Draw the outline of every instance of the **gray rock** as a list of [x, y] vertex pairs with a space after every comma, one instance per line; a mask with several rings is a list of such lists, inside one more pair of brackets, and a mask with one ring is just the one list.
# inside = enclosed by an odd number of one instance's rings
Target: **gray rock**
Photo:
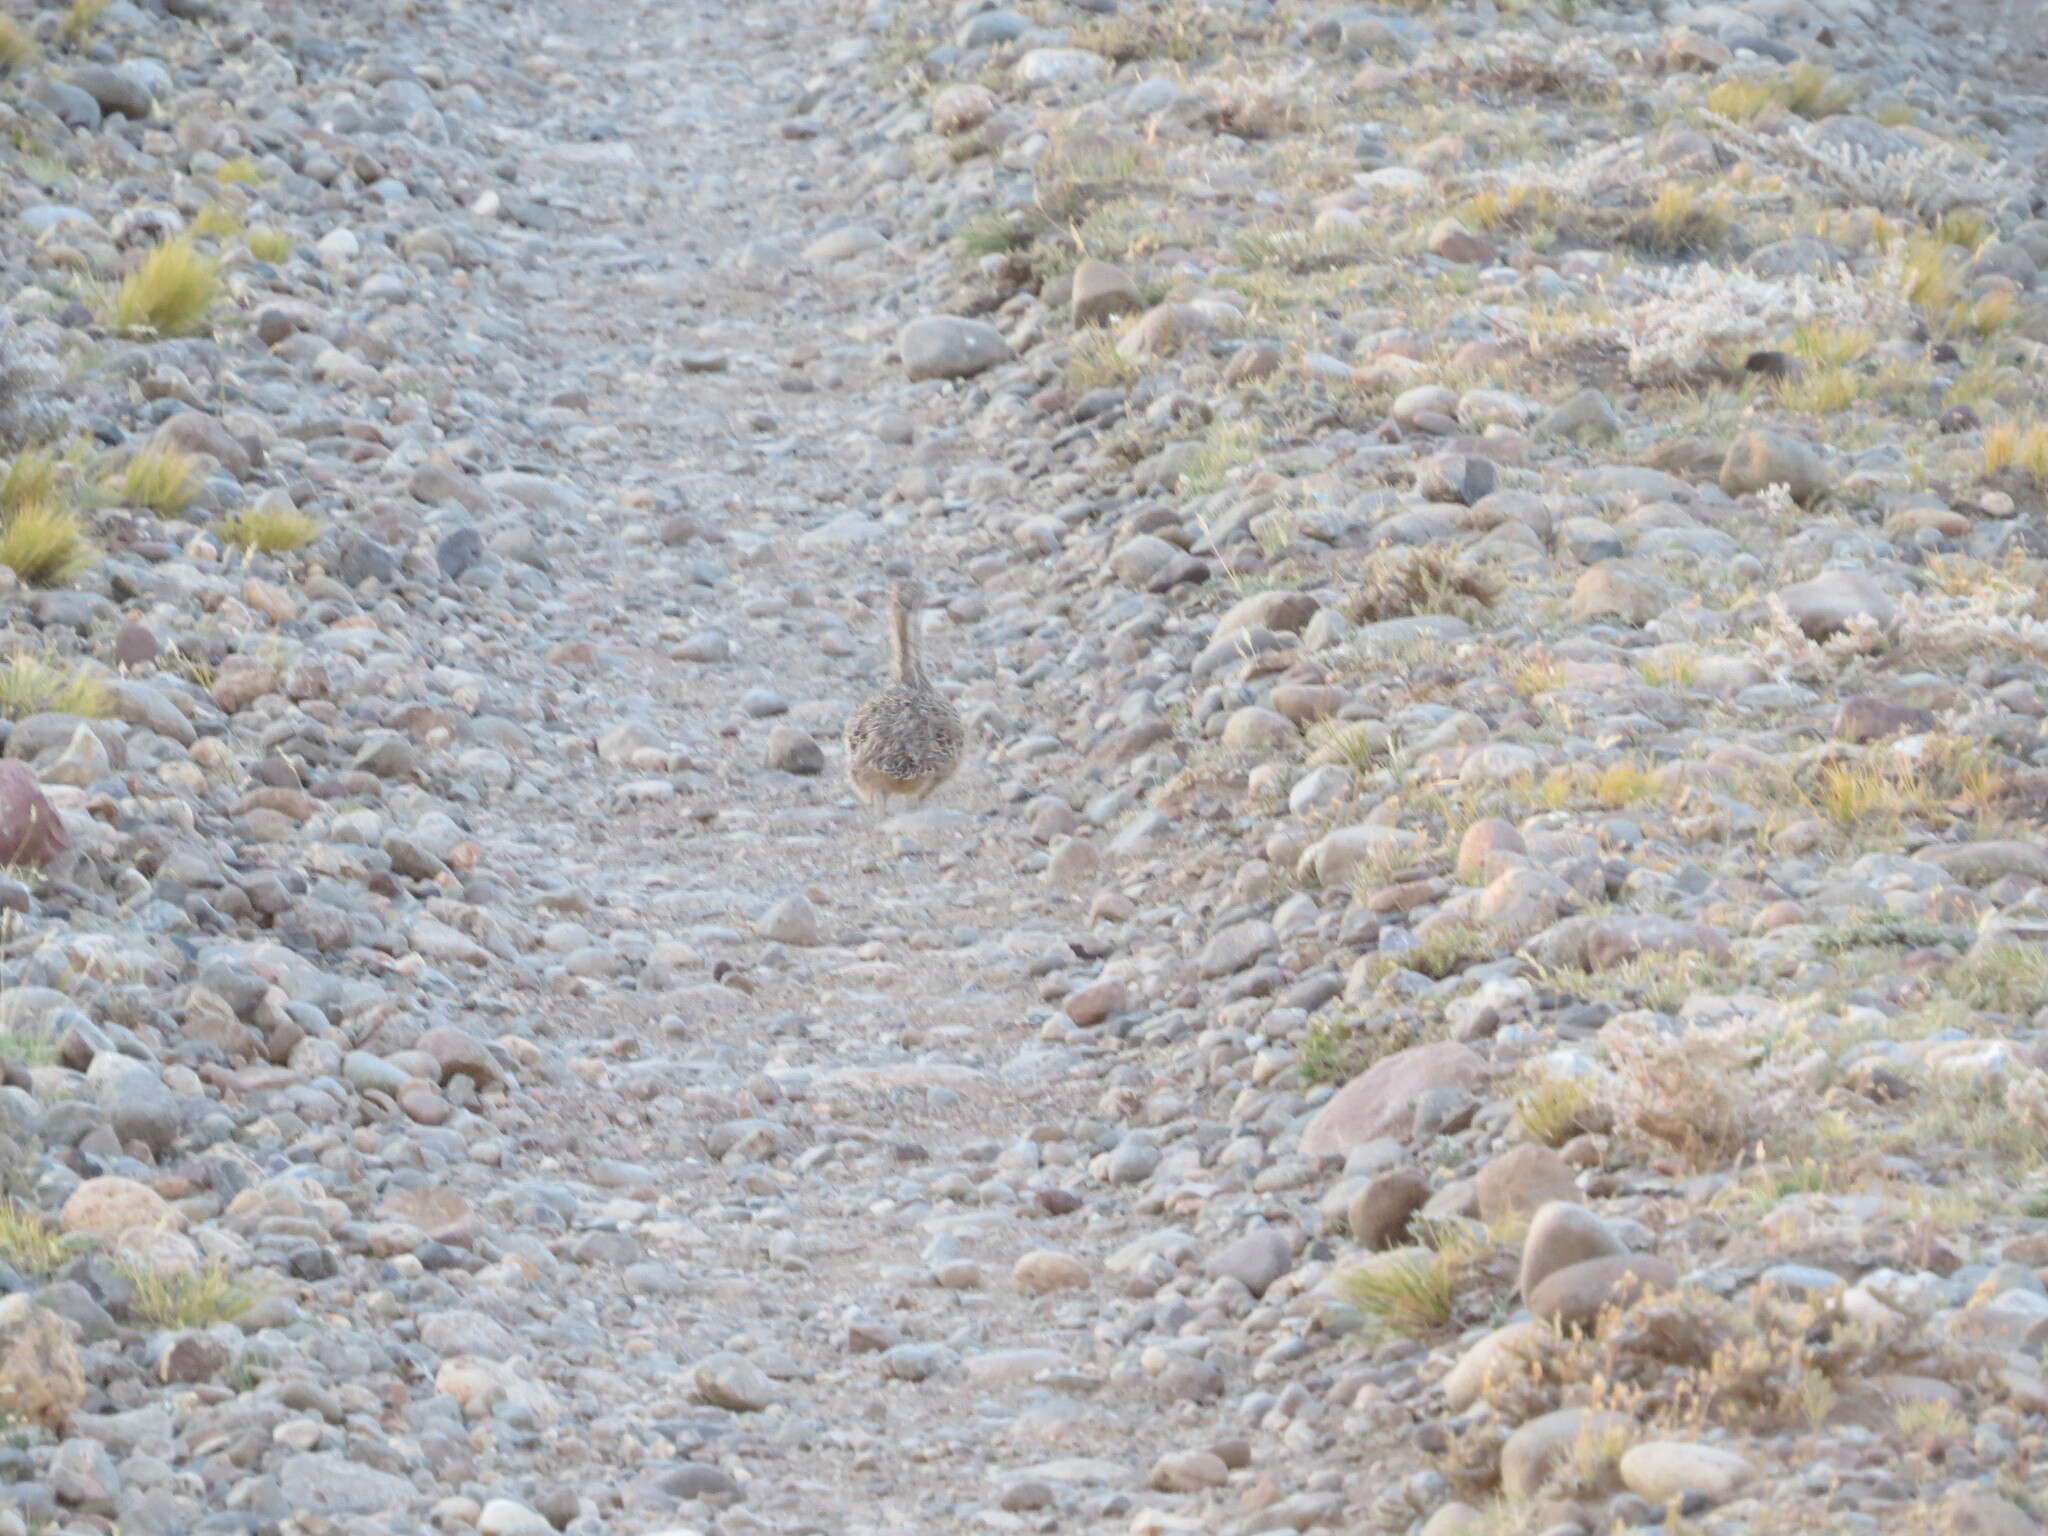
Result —
[[1013, 359], [1015, 354], [1001, 332], [983, 322], [952, 316], [926, 316], [908, 323], [898, 335], [898, 350], [908, 377], [914, 381], [970, 378]]
[[1293, 1262], [1292, 1246], [1285, 1234], [1269, 1227], [1262, 1227], [1234, 1241], [1204, 1262], [1204, 1273], [1215, 1278], [1230, 1278], [1239, 1281], [1255, 1296], [1262, 1296], [1272, 1283], [1288, 1272]]

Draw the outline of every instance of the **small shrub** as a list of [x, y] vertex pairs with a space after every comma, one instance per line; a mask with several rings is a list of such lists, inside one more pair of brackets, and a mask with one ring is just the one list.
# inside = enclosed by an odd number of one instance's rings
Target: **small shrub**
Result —
[[1990, 239], [1994, 231], [1992, 226], [1983, 214], [1973, 209], [1957, 209], [1945, 214], [1935, 227], [1935, 234], [1942, 242], [1974, 252]]
[[1349, 604], [1349, 616], [1356, 622], [1370, 623], [1425, 613], [1446, 614], [1470, 619], [1491, 608], [1502, 594], [1503, 584], [1495, 574], [1441, 547], [1395, 547], [1376, 553], [1367, 563]]
[[259, 506], [242, 510], [222, 520], [216, 527], [215, 532], [227, 544], [264, 554], [286, 553], [303, 547], [318, 536], [322, 528], [317, 519], [294, 508], [267, 508]]
[[1970, 954], [1951, 965], [1943, 975], [1944, 986], [1957, 1000], [1974, 1009], [2007, 1014], [2027, 1013], [2048, 1001], [2048, 948], [2008, 943]]
[[65, 42], [75, 46], [83, 41], [97, 25], [101, 17], [111, 4], [111, 0], [73, 0], [60, 25], [60, 32]]
[[1514, 1102], [1515, 1121], [1530, 1139], [1545, 1146], [1558, 1147], [1588, 1129], [1595, 1098], [1591, 1087], [1583, 1078], [1545, 1073], [1535, 1077]]
[[1518, 665], [1510, 675], [1510, 683], [1517, 695], [1525, 699], [1531, 699], [1554, 691], [1563, 686], [1567, 674], [1561, 662], [1547, 657], [1528, 660]]
[[1732, 1029], [1696, 1028], [1672, 1032], [1623, 1014], [1602, 1030], [1615, 1076], [1612, 1110], [1617, 1127], [1636, 1137], [1666, 1147], [1700, 1168], [1726, 1162], [1756, 1141], [1766, 1110], [1753, 1088], [1749, 1044]]
[[1200, 452], [1181, 474], [1179, 488], [1186, 495], [1200, 495], [1222, 488], [1232, 469], [1249, 462], [1257, 455], [1261, 442], [1261, 433], [1257, 422], [1240, 421], [1216, 424], [1207, 435]]
[[1809, 120], [1816, 120], [1840, 113], [1848, 107], [1854, 98], [1853, 88], [1836, 78], [1825, 66], [1807, 62], [1795, 65], [1789, 69], [1778, 86], [1776, 94], [1790, 110]]
[[0, 74], [9, 75], [20, 73], [34, 60], [37, 51], [34, 42], [18, 21], [11, 17], [0, 17]]
[[1310, 1022], [1299, 1055], [1299, 1070], [1304, 1080], [1310, 1084], [1347, 1080], [1356, 1070], [1352, 1067], [1355, 1028], [1349, 1019], [1339, 1016], [1319, 1016]]
[[70, 1252], [60, 1235], [52, 1229], [39, 1213], [9, 1200], [0, 1200], [0, 1261], [24, 1275], [35, 1277], [50, 1274], [69, 1259]]
[[58, 492], [58, 458], [48, 448], [29, 448], [21, 451], [9, 465], [5, 476], [0, 478], [0, 515], [10, 514], [28, 505], [56, 501]]
[[1833, 414], [1850, 408], [1864, 396], [1863, 377], [1848, 366], [1832, 366], [1807, 371], [1796, 376], [1779, 380], [1774, 387], [1774, 393], [1782, 408], [1796, 413], [1818, 415]]
[[1441, 980], [1496, 955], [1498, 946], [1483, 929], [1473, 924], [1454, 921], [1434, 924], [1414, 947], [1394, 957], [1396, 965], [1436, 980]]
[[235, 157], [223, 163], [215, 173], [217, 181], [225, 185], [247, 185], [258, 184], [265, 180], [264, 173], [252, 158], [245, 155]]
[[1945, 316], [1955, 307], [1961, 288], [1961, 274], [1951, 254], [1953, 248], [1938, 236], [1919, 234], [1908, 238], [1899, 254], [1900, 286], [1905, 297], [1932, 316]]
[[1377, 1254], [1345, 1275], [1341, 1284], [1343, 1296], [1382, 1333], [1405, 1337], [1422, 1336], [1444, 1326], [1451, 1318], [1457, 1263], [1449, 1252], [1412, 1249]]
[[1090, 327], [1075, 336], [1069, 349], [1066, 376], [1070, 388], [1083, 393], [1098, 388], [1127, 386], [1138, 378], [1140, 369], [1118, 349], [1116, 335], [1103, 327]]
[[1986, 474], [1995, 474], [2011, 469], [2024, 473], [2038, 485], [2048, 484], [2048, 423], [2008, 421], [2000, 423], [1986, 432], [1982, 446], [1982, 460]]
[[1715, 84], [1707, 93], [1707, 106], [1713, 112], [1732, 121], [1744, 123], [1754, 120], [1777, 103], [1777, 97], [1768, 83], [1760, 80], [1732, 78]]
[[123, 332], [179, 337], [202, 329], [220, 288], [217, 262], [196, 252], [189, 238], [179, 237], [162, 243], [149, 254], [140, 269], [123, 281], [115, 302], [114, 321]]
[[1638, 246], [1654, 255], [1681, 256], [1709, 251], [1724, 242], [1732, 226], [1722, 199], [1703, 197], [1695, 187], [1673, 182], [1661, 188], [1647, 213], [1635, 225], [1631, 235]]
[[250, 254], [258, 260], [274, 265], [282, 263], [290, 257], [293, 247], [290, 236], [285, 232], [269, 227], [257, 227], [249, 230], [243, 240]]
[[247, 1310], [256, 1297], [232, 1278], [223, 1262], [215, 1260], [194, 1271], [158, 1270], [133, 1267], [124, 1271], [134, 1289], [128, 1310], [162, 1329], [195, 1329], [234, 1319]]
[[967, 254], [976, 257], [1020, 251], [1033, 243], [1032, 231], [1011, 213], [987, 212], [970, 219], [961, 226], [956, 236]]
[[104, 718], [112, 712], [113, 699], [107, 687], [96, 675], [81, 667], [66, 667], [32, 651], [18, 651], [0, 669], [0, 718], [19, 719], [38, 713], [58, 713], [90, 718]]
[[12, 511], [0, 525], [0, 563], [14, 570], [23, 581], [40, 586], [62, 585], [76, 578], [97, 561], [98, 553], [77, 513], [54, 502], [35, 502]]
[[1973, 302], [1955, 304], [1946, 318], [1945, 327], [1951, 334], [1966, 334], [1982, 340], [1995, 336], [2013, 327], [2022, 317], [2017, 301], [2011, 292], [2001, 290], [1992, 292]]
[[1825, 321], [1816, 320], [1800, 325], [1793, 335], [1787, 349], [1811, 365], [1822, 368], [1842, 368], [1861, 361], [1874, 347], [1876, 340], [1874, 333], [1863, 329], [1838, 326]]
[[145, 448], [130, 458], [110, 488], [126, 506], [145, 508], [161, 516], [175, 516], [188, 509], [198, 494], [199, 464], [193, 455], [171, 448]]
[[242, 234], [243, 222], [233, 211], [221, 204], [211, 202], [195, 216], [190, 227], [195, 236], [216, 239], [230, 239]]

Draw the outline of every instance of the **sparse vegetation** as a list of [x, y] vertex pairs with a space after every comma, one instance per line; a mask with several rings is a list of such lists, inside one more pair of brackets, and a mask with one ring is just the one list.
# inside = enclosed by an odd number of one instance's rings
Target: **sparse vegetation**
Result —
[[60, 34], [66, 43], [76, 46], [83, 42], [97, 26], [113, 0], [72, 0], [60, 24]]
[[225, 1263], [216, 1259], [191, 1270], [130, 1267], [126, 1274], [134, 1290], [128, 1310], [162, 1329], [199, 1329], [236, 1319], [256, 1300], [252, 1291], [236, 1281]]
[[320, 533], [321, 525], [317, 519], [294, 508], [255, 506], [232, 514], [216, 525], [216, 532], [225, 544], [264, 554], [288, 553], [311, 543]]
[[1732, 227], [1724, 200], [1685, 183], [1669, 182], [1659, 190], [1645, 215], [1634, 224], [1631, 234], [1634, 243], [1649, 253], [1672, 257], [1686, 257], [1704, 254], [1724, 244]]
[[1434, 612], [1473, 620], [1492, 608], [1504, 589], [1499, 576], [1439, 546], [1396, 547], [1373, 555], [1352, 591], [1347, 614], [1356, 622], [1370, 623]]
[[293, 249], [290, 237], [283, 231], [268, 227], [256, 227], [248, 230], [244, 237], [244, 244], [252, 256], [261, 261], [275, 265], [288, 260]]
[[70, 1251], [59, 1234], [53, 1230], [40, 1214], [11, 1200], [0, 1199], [0, 1262], [25, 1276], [38, 1277], [50, 1274], [70, 1259]]
[[1456, 1255], [1444, 1249], [1401, 1249], [1371, 1256], [1346, 1272], [1341, 1285], [1345, 1299], [1358, 1309], [1379, 1332], [1402, 1337], [1420, 1337], [1444, 1326], [1450, 1320], [1458, 1267]]
[[0, 669], [0, 717], [12, 719], [48, 712], [96, 718], [111, 714], [113, 701], [107, 686], [93, 673], [79, 666], [67, 666], [32, 651], [16, 651]]
[[152, 447], [142, 449], [130, 457], [108, 489], [123, 505], [146, 509], [161, 516], [176, 516], [189, 508], [198, 495], [199, 467], [195, 456], [173, 448]]
[[18, 20], [11, 17], [0, 17], [0, 75], [8, 76], [17, 75], [33, 62], [37, 54], [35, 43]]
[[2008, 420], [1999, 423], [1985, 433], [1981, 450], [1984, 473], [1993, 475], [2014, 469], [2038, 486], [2048, 485], [2048, 422]]
[[217, 181], [225, 185], [258, 185], [265, 180], [262, 170], [250, 156], [242, 155], [225, 161], [215, 173]]
[[11, 510], [0, 523], [0, 564], [12, 569], [21, 580], [36, 586], [59, 586], [74, 580], [98, 560], [98, 552], [77, 512], [52, 501], [37, 501]]

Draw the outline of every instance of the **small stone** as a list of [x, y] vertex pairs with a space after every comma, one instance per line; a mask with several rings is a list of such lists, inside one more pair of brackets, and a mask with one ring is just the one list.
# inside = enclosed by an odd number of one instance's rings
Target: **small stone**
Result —
[[1154, 1489], [1167, 1492], [1189, 1493], [1222, 1486], [1229, 1480], [1229, 1469], [1220, 1457], [1207, 1450], [1167, 1452], [1154, 1463], [1149, 1480]]
[[770, 907], [755, 926], [762, 937], [779, 943], [801, 947], [817, 946], [825, 941], [825, 932], [821, 915], [807, 897], [797, 894], [786, 898]]
[[1316, 1113], [1302, 1137], [1301, 1151], [1310, 1156], [1338, 1154], [1381, 1137], [1405, 1137], [1412, 1130], [1415, 1101], [1425, 1093], [1438, 1088], [1470, 1089], [1482, 1079], [1485, 1067], [1478, 1056], [1464, 1046], [1451, 1042], [1431, 1042], [1399, 1051], [1383, 1058], [1346, 1085]]
[[898, 335], [898, 350], [909, 378], [914, 381], [970, 378], [1013, 359], [1015, 353], [1000, 332], [984, 322], [951, 316], [928, 316], [909, 322]]
[[1503, 1492], [1510, 1498], [1529, 1499], [1539, 1493], [1549, 1478], [1569, 1460], [1576, 1445], [1615, 1435], [1634, 1434], [1635, 1420], [1618, 1412], [1572, 1407], [1545, 1413], [1518, 1426], [1501, 1446], [1500, 1479]]
[[62, 1316], [21, 1293], [0, 1297], [0, 1415], [59, 1431], [83, 1404], [86, 1388], [81, 1358], [72, 1341], [73, 1326]]
[[1462, 883], [1475, 884], [1491, 880], [1526, 857], [1526, 846], [1520, 833], [1511, 823], [1499, 818], [1486, 818], [1472, 824], [1461, 838], [1457, 854], [1456, 873]]
[[1461, 1414], [1486, 1397], [1490, 1386], [1505, 1386], [1523, 1377], [1526, 1361], [1537, 1357], [1553, 1334], [1547, 1326], [1530, 1319], [1500, 1327], [1472, 1345], [1445, 1376], [1441, 1385], [1451, 1412]]
[[1565, 1329], [1588, 1329], [1594, 1326], [1603, 1310], [1610, 1306], [1624, 1306], [1652, 1292], [1668, 1290], [1676, 1286], [1676, 1271], [1668, 1262], [1648, 1255], [1626, 1254], [1585, 1260], [1554, 1271], [1539, 1282], [1527, 1299], [1531, 1315]]
[[1512, 1148], [1490, 1160], [1477, 1175], [1477, 1194], [1481, 1220], [1490, 1226], [1508, 1218], [1537, 1211], [1550, 1202], [1576, 1202], [1580, 1195], [1571, 1169], [1556, 1151], [1541, 1145], [1527, 1144]]
[[1827, 571], [1809, 581], [1785, 587], [1776, 595], [1788, 614], [1806, 637], [1819, 642], [1844, 632], [1859, 622], [1867, 622], [1881, 629], [1889, 625], [1896, 614], [1896, 605], [1871, 576], [1859, 570]]
[[1072, 274], [1071, 306], [1074, 323], [1080, 325], [1099, 323], [1141, 310], [1143, 303], [1136, 281], [1120, 268], [1109, 263], [1091, 258], [1082, 261]]
[[1700, 1494], [1717, 1501], [1726, 1499], [1755, 1475], [1749, 1460], [1734, 1451], [1695, 1442], [1658, 1440], [1639, 1443], [1624, 1453], [1618, 1466], [1622, 1481], [1630, 1491], [1660, 1507], [1687, 1494]]
[[1757, 428], [1740, 434], [1729, 448], [1720, 468], [1719, 481], [1722, 490], [1733, 497], [1762, 491], [1772, 484], [1785, 484], [1795, 502], [1807, 506], [1831, 490], [1832, 480], [1818, 452], [1802, 440], [1783, 433]]
[[1931, 732], [1936, 728], [1937, 718], [1931, 710], [1863, 695], [1844, 700], [1834, 719], [1833, 733], [1838, 739], [1861, 745], [1902, 736]]
[[0, 863], [43, 867], [71, 846], [71, 840], [54, 808], [44, 795], [33, 769], [19, 760], [0, 760]]
[[692, 1375], [698, 1396], [709, 1404], [736, 1412], [761, 1412], [781, 1399], [770, 1378], [754, 1362], [736, 1354], [720, 1353], [698, 1364]]
[[1086, 1288], [1090, 1281], [1089, 1271], [1080, 1260], [1066, 1253], [1050, 1249], [1038, 1249], [1025, 1254], [1016, 1261], [1012, 1271], [1012, 1280], [1017, 1290], [1026, 1295], [1041, 1295], [1057, 1291]]
[[60, 1224], [64, 1232], [111, 1238], [133, 1227], [157, 1228], [173, 1222], [172, 1207], [153, 1190], [135, 1180], [113, 1175], [104, 1175], [84, 1181], [71, 1193], [60, 1213]]
[[1103, 977], [1070, 993], [1064, 1001], [1063, 1008], [1069, 1018], [1081, 1028], [1094, 1028], [1113, 1015], [1124, 1011], [1129, 1005], [1129, 987], [1120, 977]]
[[1498, 485], [1498, 473], [1492, 461], [1477, 454], [1449, 453], [1435, 456], [1421, 463], [1416, 472], [1417, 491], [1429, 500], [1470, 505], [1491, 494]]
[[1576, 580], [1568, 603], [1572, 620], [1581, 624], [1613, 619], [1634, 628], [1645, 625], [1663, 613], [1668, 606], [1664, 593], [1656, 582], [1619, 561], [1609, 560], [1585, 569]]
[[1626, 1247], [1597, 1216], [1579, 1204], [1559, 1201], [1539, 1207], [1525, 1236], [1519, 1274], [1519, 1290], [1525, 1301], [1550, 1274], [1584, 1261], [1626, 1254]]
[[1403, 1166], [1376, 1177], [1354, 1197], [1346, 1217], [1353, 1240], [1374, 1251], [1395, 1247], [1407, 1240], [1411, 1220], [1428, 1202], [1432, 1192], [1429, 1180], [1419, 1169]]
[[1292, 1267], [1293, 1259], [1292, 1245], [1284, 1234], [1270, 1227], [1262, 1227], [1238, 1239], [1205, 1261], [1204, 1273], [1212, 1277], [1237, 1279], [1255, 1296], [1262, 1296], [1272, 1283]]
[[825, 765], [824, 749], [808, 733], [794, 727], [778, 726], [770, 732], [766, 749], [766, 764], [773, 770], [800, 776], [813, 776], [822, 772]]
[[554, 1536], [555, 1528], [551, 1522], [537, 1511], [515, 1500], [496, 1498], [483, 1505], [476, 1526], [479, 1536]]

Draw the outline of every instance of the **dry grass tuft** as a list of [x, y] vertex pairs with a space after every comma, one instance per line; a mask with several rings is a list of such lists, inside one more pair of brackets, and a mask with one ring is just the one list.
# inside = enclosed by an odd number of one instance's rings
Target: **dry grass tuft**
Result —
[[82, 667], [67, 667], [33, 651], [18, 651], [0, 669], [0, 718], [17, 719], [40, 713], [57, 713], [101, 719], [111, 714], [114, 700], [108, 688], [96, 675]]
[[286, 553], [303, 547], [318, 537], [322, 526], [317, 519], [294, 508], [268, 508], [259, 506], [242, 510], [222, 520], [214, 531], [227, 544], [263, 554]]
[[2048, 422], [2006, 420], [1989, 429], [1984, 436], [1981, 451], [1984, 473], [1994, 475], [2007, 470], [2018, 470], [2038, 485], [2048, 485]]
[[179, 236], [154, 248], [140, 268], [123, 281], [114, 304], [114, 322], [123, 332], [139, 335], [182, 336], [202, 330], [220, 290], [218, 264], [195, 250], [189, 238]]
[[244, 243], [250, 254], [258, 260], [274, 265], [281, 263], [289, 258], [293, 249], [291, 238], [286, 232], [270, 227], [259, 227], [248, 230], [244, 238]]
[[78, 513], [55, 502], [32, 502], [9, 512], [0, 524], [0, 564], [11, 568], [24, 581], [35, 586], [58, 586], [75, 579], [97, 561], [99, 554]]
[[111, 482], [108, 489], [125, 505], [147, 509], [161, 516], [175, 516], [188, 509], [198, 494], [199, 464], [193, 455], [171, 448], [150, 447], [140, 450], [127, 461], [117, 479]]
[[34, 1277], [48, 1275], [63, 1265], [71, 1255], [62, 1238], [39, 1213], [10, 1200], [0, 1200], [0, 1262], [27, 1276]]
[[11, 514], [29, 505], [57, 501], [59, 485], [59, 462], [54, 452], [46, 448], [24, 448], [9, 465], [4, 477], [0, 477], [0, 514]]
[[80, 44], [97, 26], [103, 13], [109, 8], [112, 0], [72, 0], [60, 25], [60, 34], [65, 42], [74, 46]]
[[11, 75], [20, 73], [34, 61], [37, 51], [34, 41], [18, 21], [11, 17], [0, 17], [0, 74]]
[[255, 1300], [254, 1294], [234, 1280], [223, 1262], [216, 1260], [192, 1271], [131, 1269], [124, 1271], [134, 1290], [128, 1310], [161, 1328], [181, 1330], [203, 1328], [239, 1317]]
[[1637, 246], [1650, 254], [1672, 257], [1699, 255], [1713, 250], [1727, 241], [1732, 225], [1723, 197], [1703, 195], [1697, 187], [1672, 181], [1661, 188], [1647, 212], [1631, 228], [1630, 237]]
[[1444, 614], [1470, 619], [1492, 608], [1502, 594], [1503, 584], [1496, 574], [1440, 547], [1401, 547], [1379, 551], [1368, 561], [1346, 611], [1353, 622], [1376, 622], [1425, 613]]

